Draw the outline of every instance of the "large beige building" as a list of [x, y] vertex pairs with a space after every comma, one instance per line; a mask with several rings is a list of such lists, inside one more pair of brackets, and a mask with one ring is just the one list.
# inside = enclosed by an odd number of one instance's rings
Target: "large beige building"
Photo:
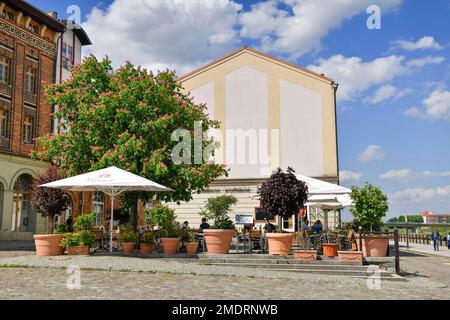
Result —
[[[240, 200], [234, 208], [234, 214], [253, 215], [260, 202], [253, 197], [259, 185], [278, 167], [285, 169], [289, 166], [293, 167], [297, 173], [338, 184], [338, 167], [335, 96], [337, 85], [333, 80], [249, 48], [245, 47], [189, 73], [179, 78], [184, 88], [193, 96], [196, 103], [206, 103], [209, 116], [221, 122], [221, 130], [213, 134], [222, 143], [214, 161], [226, 164], [229, 169], [229, 177], [215, 182], [206, 192], [194, 196], [192, 201], [180, 205], [172, 204], [180, 221], [188, 220], [193, 227], [201, 223], [199, 213], [207, 198], [215, 195], [227, 193], [235, 195]], [[285, 230], [293, 231], [296, 224], [295, 216], [282, 222]]]

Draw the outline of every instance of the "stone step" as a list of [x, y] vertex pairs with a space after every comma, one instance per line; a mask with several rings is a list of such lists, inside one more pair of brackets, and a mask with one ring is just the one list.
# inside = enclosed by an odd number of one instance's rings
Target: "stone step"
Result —
[[[293, 266], [289, 265], [283, 266], [270, 264], [262, 267], [264, 265], [237, 264], [225, 263], [204, 263], [204, 265], [237, 267], [250, 268], [255, 269], [253, 268], [263, 269], [267, 271], [286, 272], [296, 272], [318, 274], [328, 275], [343, 276], [365, 278], [371, 277], [375, 273], [368, 271], [367, 267], [353, 267], [353, 269], [331, 269], [330, 266], [316, 265], [300, 265], [303, 267], [299, 269], [299, 265], [295, 265]], [[382, 280], [403, 281], [407, 281], [405, 278], [392, 274], [384, 270], [380, 270], [380, 277]]]
[[345, 265], [333, 265], [311, 264], [298, 264], [294, 263], [290, 264], [280, 264], [270, 263], [266, 264], [262, 263], [244, 263], [222, 262], [216, 261], [214, 262], [202, 262], [199, 264], [206, 265], [211, 265], [228, 266], [241, 267], [256, 268], [271, 269], [269, 268], [292, 270], [292, 269], [301, 270], [322, 270], [324, 269], [334, 271], [348, 270], [351, 271], [367, 271], [369, 267], [365, 266]]

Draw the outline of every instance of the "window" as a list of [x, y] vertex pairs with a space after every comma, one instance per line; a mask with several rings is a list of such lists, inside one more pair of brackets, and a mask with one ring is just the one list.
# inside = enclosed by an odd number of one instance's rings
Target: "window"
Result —
[[4, 9], [2, 15], [2, 17], [8, 20], [13, 21], [14, 21], [15, 16], [14, 11], [6, 9]]
[[92, 211], [97, 214], [96, 215], [96, 225], [98, 226], [102, 226], [103, 224], [104, 203], [104, 196], [102, 192], [94, 192], [94, 195], [92, 203]]
[[27, 67], [26, 69], [26, 73], [25, 90], [30, 93], [35, 93], [36, 85], [36, 69], [35, 69], [32, 67]]
[[71, 70], [73, 63], [73, 47], [64, 42], [63, 45], [63, 49], [62, 56], [63, 54], [62, 63], [64, 68], [68, 70]]
[[23, 142], [29, 144], [30, 144], [34, 141], [32, 141], [33, 135], [34, 119], [33, 118], [29, 116], [25, 116], [23, 126]]
[[4, 110], [0, 110], [0, 137], [5, 138], [8, 136], [8, 111]]
[[10, 75], [10, 59], [0, 55], [0, 82], [7, 83], [9, 83]]
[[38, 25], [34, 23], [30, 23], [28, 28], [29, 30], [30, 31], [36, 34], [40, 33], [39, 32], [39, 25]]

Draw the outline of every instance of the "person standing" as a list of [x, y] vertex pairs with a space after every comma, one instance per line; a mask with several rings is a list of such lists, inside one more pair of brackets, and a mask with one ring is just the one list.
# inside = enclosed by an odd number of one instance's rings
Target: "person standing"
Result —
[[447, 239], [447, 246], [450, 251], [450, 231], [448, 231], [447, 235], [446, 239], [447, 237], [446, 241]]
[[440, 235], [438, 231], [434, 230], [431, 234], [430, 236], [430, 240], [434, 243], [433, 244], [434, 251], [439, 251], [439, 247]]

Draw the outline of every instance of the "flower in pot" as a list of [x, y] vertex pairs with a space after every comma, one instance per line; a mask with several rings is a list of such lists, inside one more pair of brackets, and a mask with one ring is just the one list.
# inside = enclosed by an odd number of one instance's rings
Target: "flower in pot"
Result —
[[[290, 166], [285, 173], [279, 168], [272, 174], [270, 178], [261, 185], [258, 189], [261, 207], [275, 216], [287, 218], [297, 213], [303, 208], [308, 196], [308, 188], [305, 182], [298, 180], [295, 175], [295, 172]], [[266, 236], [268, 241], [269, 251], [269, 255], [286, 255], [291, 253], [293, 236], [289, 233], [267, 233]]]
[[362, 250], [365, 256], [379, 257], [386, 256], [389, 243], [389, 234], [376, 234], [375, 231], [380, 231], [383, 224], [382, 220], [386, 215], [389, 208], [388, 199], [381, 189], [366, 182], [364, 186], [359, 188], [353, 185], [351, 196], [353, 201], [353, 205], [350, 212], [353, 216], [357, 218], [365, 234], [362, 235]]
[[32, 194], [32, 206], [35, 213], [47, 218], [48, 234], [34, 235], [36, 251], [36, 256], [51, 256], [63, 254], [64, 248], [59, 244], [63, 236], [60, 230], [54, 231], [54, 219], [56, 215], [67, 209], [70, 202], [69, 198], [63, 191], [56, 189], [39, 187], [40, 185], [52, 182], [60, 179], [64, 176], [59, 171], [56, 166], [51, 165], [46, 171], [38, 175], [33, 179]]
[[140, 250], [141, 254], [149, 254], [153, 252], [154, 238], [154, 232], [152, 231], [146, 231], [143, 235], [142, 242], [141, 240], [140, 246]]
[[119, 234], [118, 238], [121, 244], [123, 252], [126, 253], [132, 253], [137, 239], [137, 235], [135, 231], [129, 230], [124, 229], [119, 232]]
[[208, 254], [227, 254], [229, 251], [233, 236], [235, 232], [235, 227], [228, 215], [232, 212], [231, 207], [237, 203], [237, 198], [231, 195], [222, 195], [217, 197], [209, 198], [207, 201], [204, 209], [200, 214], [208, 220], [213, 220], [214, 222], [210, 229], [203, 230], [204, 238]]
[[160, 229], [158, 231], [159, 236], [159, 240], [162, 245], [164, 255], [165, 254], [174, 254], [178, 251], [180, 240], [179, 236], [180, 234], [179, 227], [176, 222], [176, 216], [174, 210], [166, 206], [158, 204], [151, 209], [147, 216], [152, 222], [152, 223], [160, 226]]
[[196, 233], [192, 231], [189, 231], [186, 236], [186, 240], [185, 244], [187, 253], [190, 254], [195, 254], [197, 253], [198, 245], [199, 242], [198, 242]]

